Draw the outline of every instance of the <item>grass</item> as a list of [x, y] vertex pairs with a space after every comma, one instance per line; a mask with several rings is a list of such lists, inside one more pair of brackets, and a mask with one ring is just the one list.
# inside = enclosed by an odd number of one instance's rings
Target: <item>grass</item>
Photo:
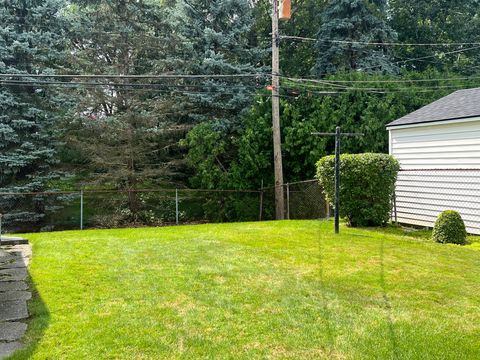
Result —
[[186, 226], [178, 227], [28, 234], [35, 251], [30, 269], [31, 281], [38, 294], [30, 304], [32, 316], [26, 340], [29, 346], [14, 355], [12, 359], [186, 359], [209, 358], [236, 359], [480, 359], [480, 252], [473, 246], [437, 245], [422, 237], [413, 237], [396, 230], [342, 228], [342, 235], [334, 236], [330, 222], [308, 221], [275, 222]]

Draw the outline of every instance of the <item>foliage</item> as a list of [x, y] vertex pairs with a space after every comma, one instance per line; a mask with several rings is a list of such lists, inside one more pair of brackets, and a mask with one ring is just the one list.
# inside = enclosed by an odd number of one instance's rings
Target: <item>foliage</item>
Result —
[[[454, 1], [446, 0], [389, 0], [390, 25], [398, 32], [398, 41], [402, 43], [448, 43], [478, 42], [478, 28], [480, 24], [480, 9], [478, 0], [458, 0]], [[433, 68], [439, 71], [455, 71], [459, 73], [471, 75], [477, 73], [477, 66], [480, 53], [478, 46], [466, 44], [463, 46], [439, 46], [435, 47], [423, 46], [403, 46], [395, 48], [395, 55], [401, 62], [402, 68], [418, 71], [423, 71], [429, 68]], [[421, 58], [417, 61], [407, 60]]]
[[[247, 75], [247, 77], [219, 78], [200, 80], [188, 84], [198, 91], [192, 91], [187, 94], [187, 105], [189, 122], [197, 125], [190, 131], [182, 144], [188, 152], [186, 159], [194, 170], [194, 175], [190, 182], [193, 186], [205, 188], [224, 188], [229, 186], [228, 173], [236, 154], [236, 147], [232, 144], [241, 126], [240, 121], [241, 115], [247, 111], [255, 95], [259, 80]], [[252, 40], [254, 20], [252, 3], [246, 0], [224, 1], [210, 1], [196, 0], [187, 2], [180, 2], [176, 10], [179, 15], [179, 28], [183, 36], [189, 44], [185, 47], [181, 71], [196, 74], [229, 74], [233, 75], [259, 73], [267, 69], [260, 63], [265, 54]]]
[[457, 211], [450, 210], [446, 210], [439, 214], [434, 227], [432, 235], [432, 239], [437, 242], [442, 243], [450, 243], [463, 245], [466, 244], [467, 233], [466, 230], [465, 225], [461, 216]]
[[[70, 148], [80, 153], [81, 166], [89, 169], [83, 183], [125, 190], [134, 189], [148, 185], [158, 185], [168, 177], [173, 178], [178, 170], [176, 159], [179, 155], [175, 148], [175, 144], [182, 132], [180, 121], [169, 115], [175, 107], [174, 97], [164, 95], [165, 88], [168, 92], [170, 84], [153, 84], [146, 78], [143, 83], [127, 78], [116, 80], [100, 80], [102, 86], [84, 87], [70, 92], [77, 101], [65, 123], [67, 130], [66, 139]], [[80, 73], [98, 73], [122, 76], [134, 76], [171, 71], [173, 65], [164, 57], [174, 51], [174, 40], [178, 40], [173, 32], [169, 16], [165, 16], [165, 6], [158, 3], [103, 0], [98, 2], [82, 1], [72, 1], [68, 14], [73, 25], [70, 35], [71, 49], [70, 66], [73, 71]], [[131, 192], [126, 209], [121, 213], [134, 223], [143, 216], [140, 212], [141, 202], [136, 193]]]
[[[340, 235], [333, 235], [333, 223], [315, 220], [130, 229], [78, 231], [26, 235], [34, 247], [34, 259], [29, 268], [31, 283], [36, 287], [29, 305], [29, 328], [24, 347], [11, 359], [123, 359], [222, 358], [251, 359], [287, 357], [294, 359], [433, 359], [480, 359], [478, 308], [480, 271], [478, 250], [447, 246], [377, 230], [342, 228]], [[392, 296], [392, 311], [396, 319], [391, 336], [392, 319], [385, 312]]]
[[[327, 1], [321, 0], [295, 0], [291, 2], [292, 9], [291, 18], [287, 21], [279, 21], [280, 33], [295, 37], [300, 37], [313, 38], [317, 35], [319, 27], [322, 22], [322, 15]], [[311, 71], [315, 64], [317, 56], [317, 53], [310, 42], [291, 38], [282, 38], [280, 41], [280, 68], [283, 75], [303, 77]], [[272, 10], [272, 4], [271, 0], [258, 0], [254, 8], [255, 24], [255, 35], [254, 39], [261, 48], [268, 49], [272, 46], [272, 40], [271, 36], [272, 26], [271, 22]], [[266, 66], [270, 66], [271, 62], [271, 54], [267, 54], [264, 60]]]
[[[53, 74], [64, 60], [63, 53], [64, 48], [65, 20], [62, 15], [63, 2], [59, 0], [43, 0], [21, 1], [3, 1], [0, 7], [0, 23], [3, 24], [0, 33], [0, 73], [25, 73], [25, 78], [3, 82], [0, 87], [0, 192], [32, 192], [41, 191], [47, 187], [50, 182], [60, 176], [54, 169], [57, 163], [58, 135], [57, 121], [68, 102], [59, 91], [40, 85], [29, 84], [29, 74]], [[5, 214], [4, 221], [9, 225], [16, 226], [41, 222], [45, 217], [48, 205], [39, 197], [20, 198], [13, 196], [2, 196], [0, 200], [0, 213]]]
[[[252, 40], [254, 22], [252, 1], [247, 0], [191, 0], [187, 1], [179, 1], [175, 9], [176, 28], [183, 38], [183, 44], [180, 48], [182, 52], [178, 55], [180, 65], [176, 70], [177, 72], [200, 75], [234, 75], [262, 73], [268, 69], [261, 66], [261, 61], [266, 52], [254, 44]], [[220, 131], [228, 133], [229, 129], [236, 126], [240, 115], [251, 103], [259, 84], [259, 80], [252, 76], [224, 77], [207, 77], [203, 79], [184, 79], [182, 83], [188, 90], [185, 94], [187, 98], [188, 117], [194, 124], [204, 121], [213, 121]]]
[[[345, 217], [351, 226], [379, 226], [388, 223], [391, 207], [391, 201], [394, 191], [397, 174], [400, 168], [398, 161], [389, 155], [383, 154], [367, 153], [363, 154], [342, 154], [340, 162], [340, 216]], [[317, 164], [317, 177], [324, 189], [327, 200], [333, 205], [335, 197], [335, 156], [328, 156], [321, 159]]]
[[386, 47], [380, 45], [372, 47], [369, 42], [382, 43], [391, 42], [396, 40], [397, 35], [389, 26], [386, 21], [386, 0], [338, 0], [329, 2], [322, 15], [322, 23], [318, 32], [318, 40], [316, 45], [319, 55], [313, 72], [318, 76], [334, 73], [340, 71], [361, 71], [369, 73], [385, 73], [392, 74], [397, 72], [397, 67], [393, 64], [391, 55]]
[[[438, 91], [420, 92], [414, 87], [403, 87], [397, 91], [399, 85], [394, 83], [382, 83], [382, 93], [374, 93], [354, 90], [326, 95], [318, 94], [322, 91], [332, 91], [327, 88], [297, 88], [300, 94], [296, 98], [281, 97], [282, 139], [285, 183], [313, 178], [315, 174], [315, 164], [318, 159], [334, 152], [334, 138], [313, 136], [311, 132], [320, 131], [333, 132], [336, 126], [341, 126], [344, 132], [361, 132], [365, 135], [360, 138], [344, 138], [342, 145], [343, 151], [351, 153], [368, 152], [388, 152], [388, 135], [384, 128], [386, 124], [447, 94], [450, 90], [442, 88], [453, 83], [440, 80], [432, 80], [430, 84], [438, 86]], [[262, 184], [267, 185], [273, 184], [273, 169], [272, 164], [273, 152], [271, 122], [271, 100], [264, 92], [260, 92], [254, 104], [241, 120], [242, 128], [228, 136], [217, 130], [213, 124], [204, 124], [190, 133], [185, 144], [190, 147], [187, 159], [194, 169], [195, 174], [192, 178], [192, 185], [210, 188], [220, 187], [227, 188], [258, 189]], [[328, 77], [329, 80], [346, 81], [378, 81], [383, 82], [396, 79], [395, 77], [357, 73], [346, 73]], [[440, 74], [434, 71], [429, 71], [421, 74], [413, 73], [405, 74], [405, 79], [419, 80], [440, 79], [444, 77], [455, 77], [455, 74]], [[454, 85], [459, 86], [466, 85], [460, 81]]]

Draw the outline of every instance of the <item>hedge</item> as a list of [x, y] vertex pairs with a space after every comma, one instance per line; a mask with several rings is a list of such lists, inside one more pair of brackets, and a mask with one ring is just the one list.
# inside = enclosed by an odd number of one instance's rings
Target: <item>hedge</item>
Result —
[[464, 222], [458, 212], [451, 210], [446, 210], [441, 213], [438, 217], [435, 224], [432, 235], [433, 240], [440, 243], [450, 243], [463, 245], [466, 244], [467, 233]]
[[[365, 153], [363, 154], [345, 154], [341, 155], [340, 173], [341, 177], [340, 196], [340, 216], [346, 219], [350, 226], [380, 226], [388, 222], [392, 205], [391, 201], [398, 172], [400, 168], [398, 161], [388, 154]], [[335, 194], [335, 156], [328, 156], [319, 160], [317, 164], [317, 177], [324, 190], [327, 199], [333, 206]]]

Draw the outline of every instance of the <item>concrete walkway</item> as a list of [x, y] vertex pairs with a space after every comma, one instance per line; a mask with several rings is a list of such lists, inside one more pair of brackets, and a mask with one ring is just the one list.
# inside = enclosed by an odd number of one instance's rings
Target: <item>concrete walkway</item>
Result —
[[32, 253], [31, 246], [22, 239], [6, 239], [2, 236], [2, 245], [0, 248], [0, 360], [10, 355], [15, 351], [22, 347], [20, 340], [24, 335], [27, 328], [25, 321], [28, 317], [27, 302], [31, 297], [26, 280], [27, 276], [27, 267], [30, 261]]

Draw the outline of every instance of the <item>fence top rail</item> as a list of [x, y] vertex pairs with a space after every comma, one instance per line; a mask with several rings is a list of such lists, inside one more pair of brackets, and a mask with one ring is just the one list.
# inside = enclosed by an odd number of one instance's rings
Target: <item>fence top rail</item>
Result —
[[432, 172], [439, 171], [453, 171], [451, 172], [460, 171], [458, 172], [463, 171], [465, 172], [470, 171], [480, 171], [480, 168], [429, 168], [431, 169], [425, 168], [419, 168], [417, 169], [400, 169], [400, 172], [409, 172], [422, 171], [426, 172], [428, 171]]
[[297, 185], [311, 183], [319, 182], [318, 181], [317, 179], [310, 179], [312, 180], [307, 180], [295, 182], [285, 183], [281, 185], [274, 185], [260, 188], [261, 191], [275, 188], [284, 186]]
[[179, 188], [177, 189], [173, 188], [164, 188], [160, 189], [140, 189], [122, 190], [106, 189], [84, 190], [56, 191], [34, 192], [0, 192], [0, 195], [4, 196], [21, 195], [70, 195], [83, 193], [83, 194], [106, 193], [128, 193], [151, 192], [195, 192], [200, 192], [223, 193], [260, 193], [260, 190], [246, 190], [224, 189], [226, 190], [218, 189], [201, 189]]

